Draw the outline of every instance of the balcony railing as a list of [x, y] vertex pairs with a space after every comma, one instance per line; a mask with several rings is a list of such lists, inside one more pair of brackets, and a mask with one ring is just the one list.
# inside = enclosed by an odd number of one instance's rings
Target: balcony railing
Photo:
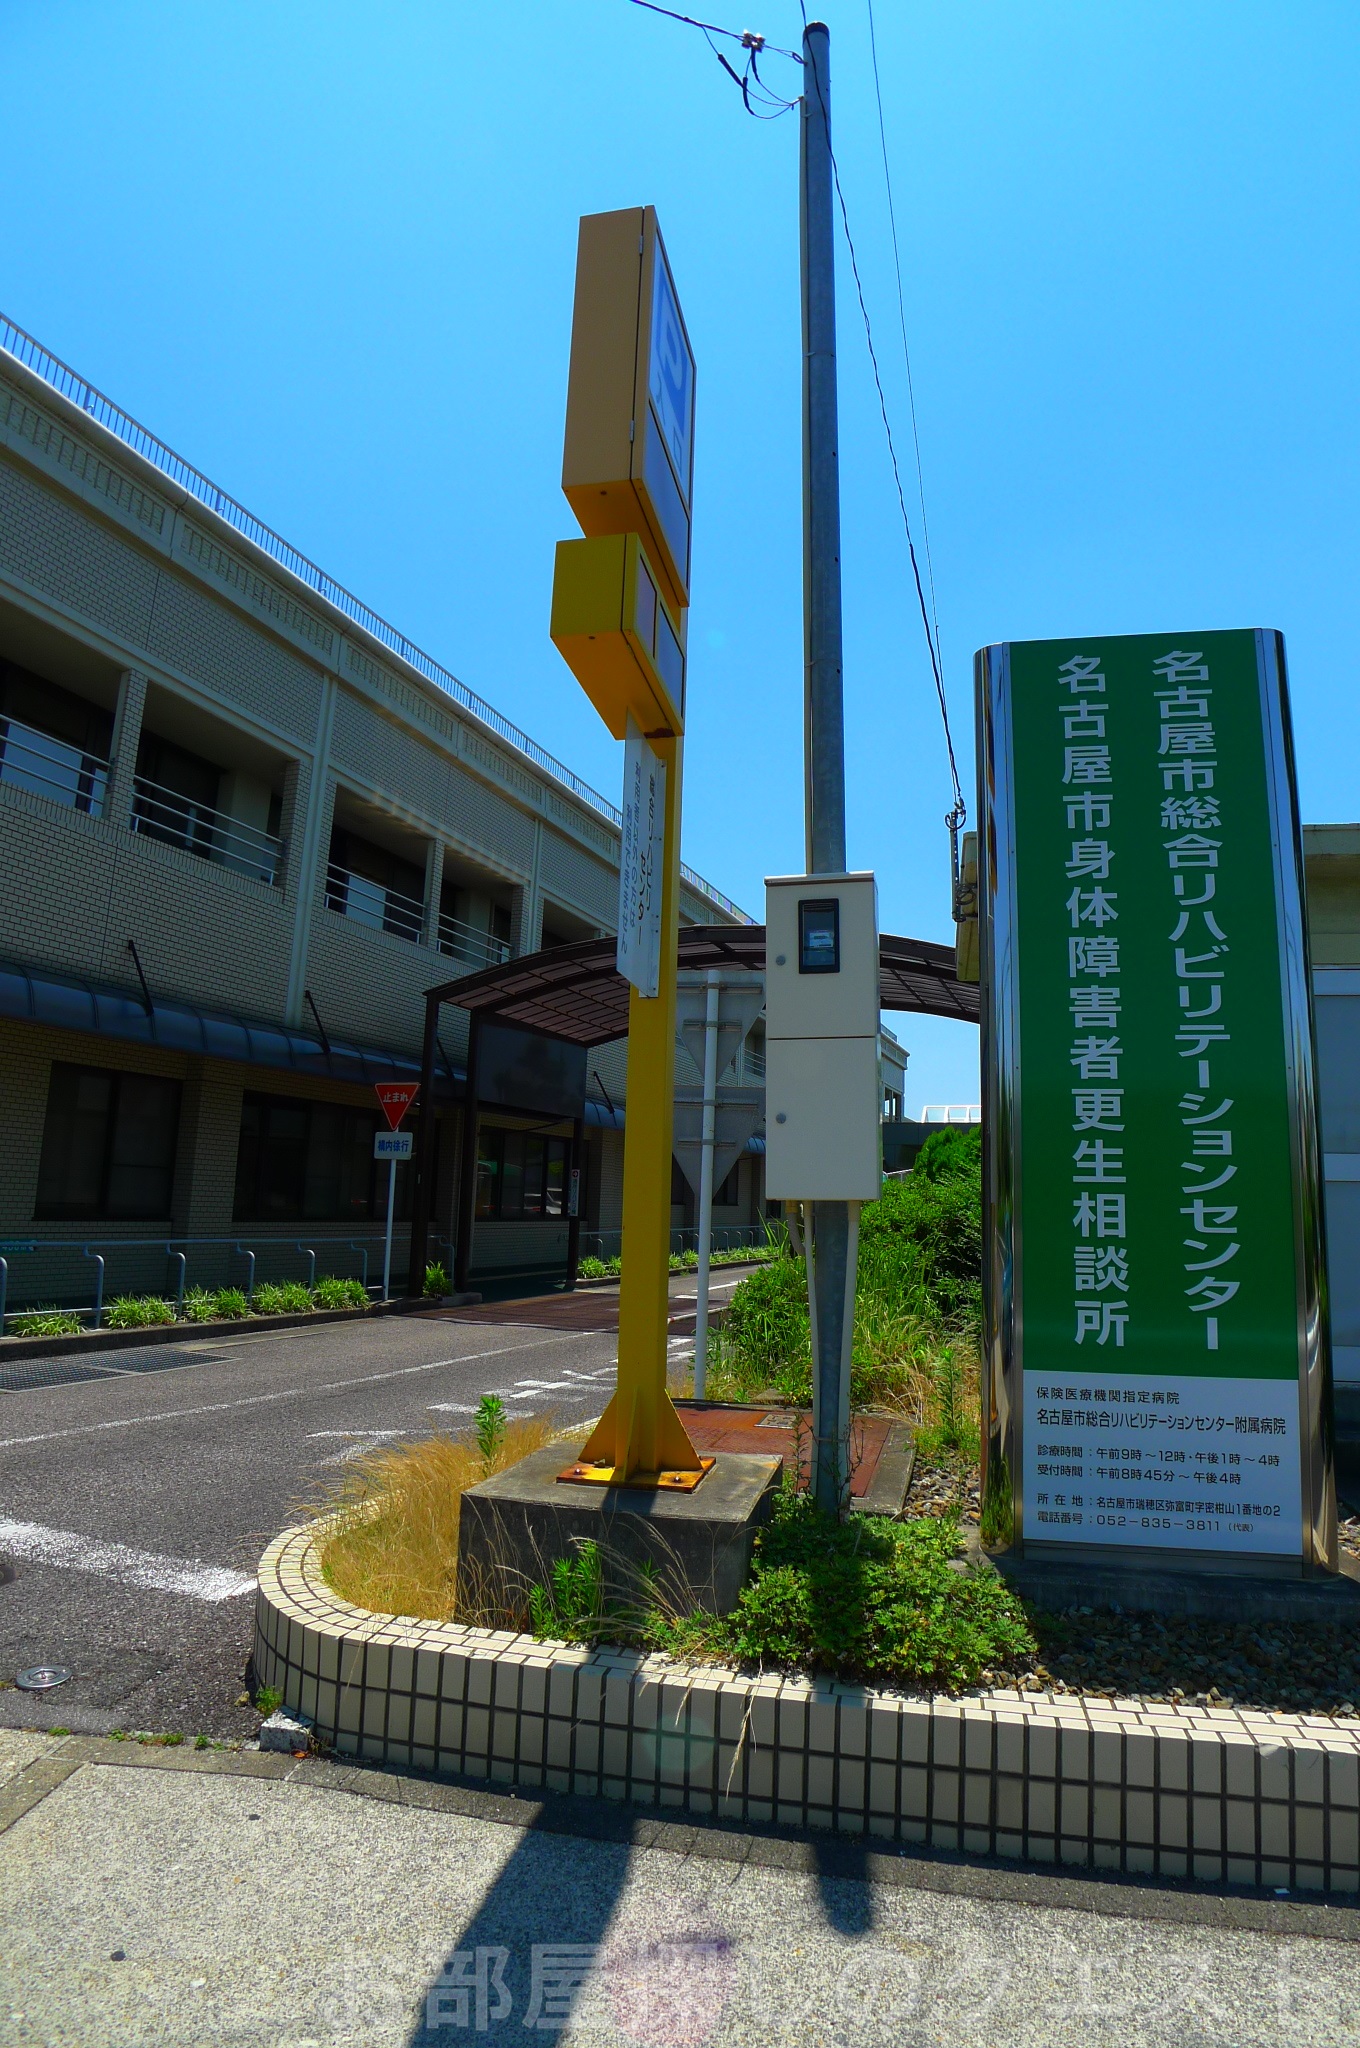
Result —
[[106, 800], [110, 762], [16, 720], [0, 718], [0, 782], [23, 788], [89, 814], [101, 815]]
[[975, 1124], [981, 1122], [981, 1109], [979, 1104], [928, 1104], [923, 1107], [919, 1121], [924, 1123]]
[[284, 845], [279, 837], [259, 830], [144, 777], [135, 776], [131, 829], [139, 835], [178, 847], [275, 886], [282, 872]]
[[[252, 514], [14, 322], [0, 314], [0, 349], [6, 352], [281, 565], [286, 570], [450, 696], [458, 704], [596, 814], [621, 829], [623, 817], [617, 807], [539, 745], [491, 705]], [[754, 920], [683, 862], [680, 873], [688, 885], [742, 924]]]
[[766, 1073], [766, 1055], [763, 1048], [757, 1048], [749, 1044], [743, 1048], [742, 1061], [745, 1078], [752, 1080], [764, 1080]]
[[472, 971], [505, 963], [510, 957], [510, 944], [491, 933], [448, 914], [441, 914], [438, 921], [436, 944], [440, 952], [467, 966]]
[[328, 908], [372, 929], [379, 930], [416, 943], [422, 939], [424, 910], [420, 900], [331, 862], [327, 868], [326, 904]]

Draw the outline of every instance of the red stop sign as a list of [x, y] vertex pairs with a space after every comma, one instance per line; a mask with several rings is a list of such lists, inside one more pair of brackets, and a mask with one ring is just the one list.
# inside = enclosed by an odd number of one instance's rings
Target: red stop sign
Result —
[[418, 1082], [385, 1082], [375, 1084], [375, 1092], [391, 1129], [396, 1130], [418, 1093], [419, 1086]]

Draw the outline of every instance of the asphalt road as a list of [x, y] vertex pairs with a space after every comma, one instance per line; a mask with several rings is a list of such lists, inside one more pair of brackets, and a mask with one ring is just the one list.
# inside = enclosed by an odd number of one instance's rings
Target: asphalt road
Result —
[[[467, 1312], [392, 1317], [279, 1332], [266, 1329], [99, 1355], [88, 1363], [107, 1375], [0, 1395], [0, 1725], [106, 1733], [118, 1728], [243, 1737], [254, 1733], [257, 1717], [237, 1704], [251, 1642], [253, 1570], [263, 1548], [344, 1459], [382, 1442], [466, 1426], [481, 1395], [497, 1392], [514, 1415], [552, 1411], [567, 1423], [600, 1413], [615, 1373], [617, 1296], [613, 1289]], [[679, 1365], [692, 1350], [694, 1279], [682, 1275], [672, 1283], [672, 1358]], [[46, 1663], [70, 1668], [72, 1679], [47, 1695], [13, 1689], [16, 1673]], [[719, 1300], [737, 1281], [715, 1276]]]

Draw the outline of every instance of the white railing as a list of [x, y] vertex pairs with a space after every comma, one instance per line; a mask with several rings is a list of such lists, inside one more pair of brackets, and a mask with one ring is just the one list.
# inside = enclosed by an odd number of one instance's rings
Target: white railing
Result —
[[440, 952], [475, 969], [502, 964], [510, 959], [510, 945], [491, 933], [446, 913], [438, 918], [436, 945]]
[[743, 1047], [742, 1062], [744, 1076], [750, 1079], [763, 1080], [766, 1074], [766, 1055], [763, 1049], [757, 1049], [750, 1045]]
[[275, 886], [281, 874], [284, 849], [282, 839], [234, 819], [214, 807], [196, 801], [140, 775], [134, 778], [134, 799], [131, 829], [140, 835], [168, 843]]
[[919, 1121], [927, 1123], [975, 1124], [981, 1122], [981, 1108], [978, 1104], [944, 1105], [924, 1105]]
[[101, 815], [107, 794], [110, 762], [14, 719], [0, 718], [0, 782], [24, 789], [94, 815]]
[[419, 943], [423, 933], [424, 907], [420, 900], [331, 862], [327, 868], [326, 906], [365, 926]]
[[[0, 314], [0, 350], [6, 352], [262, 550], [284, 568], [442, 690], [593, 811], [621, 830], [622, 812], [430, 656], [253, 515], [13, 321]], [[750, 916], [683, 862], [680, 873], [687, 884], [742, 924], [754, 923]]]

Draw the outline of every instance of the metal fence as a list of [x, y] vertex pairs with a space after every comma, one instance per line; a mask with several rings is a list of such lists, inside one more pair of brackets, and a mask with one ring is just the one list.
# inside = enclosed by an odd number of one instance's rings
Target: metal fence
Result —
[[[782, 1245], [788, 1241], [784, 1226], [772, 1221], [768, 1223], [714, 1225], [711, 1234], [711, 1253], [764, 1248], [771, 1245]], [[580, 1238], [580, 1255], [605, 1262], [621, 1257], [623, 1232], [619, 1230], [593, 1232], [583, 1229]], [[695, 1228], [675, 1228], [670, 1233], [671, 1256], [698, 1255], [699, 1233]]]
[[[621, 811], [379, 615], [283, 539], [14, 322], [0, 314], [0, 350], [4, 350], [290, 572], [294, 576], [425, 677], [594, 811], [621, 830]], [[689, 885], [743, 924], [754, 920], [694, 871], [682, 864], [682, 875]]]
[[[227, 1287], [239, 1288], [249, 1305], [261, 1283], [299, 1282], [311, 1289], [321, 1277], [359, 1279], [367, 1294], [377, 1292], [378, 1283], [369, 1281], [370, 1263], [381, 1279], [382, 1233], [364, 1233], [341, 1237], [315, 1236], [293, 1240], [264, 1236], [53, 1241], [32, 1240], [0, 1242], [0, 1336], [17, 1320], [51, 1309], [80, 1316], [89, 1328], [101, 1328], [108, 1303], [123, 1295], [156, 1297], [170, 1304], [176, 1317], [183, 1317], [187, 1290], [198, 1285], [214, 1292]], [[393, 1278], [405, 1277], [407, 1238], [403, 1231], [394, 1238]]]

